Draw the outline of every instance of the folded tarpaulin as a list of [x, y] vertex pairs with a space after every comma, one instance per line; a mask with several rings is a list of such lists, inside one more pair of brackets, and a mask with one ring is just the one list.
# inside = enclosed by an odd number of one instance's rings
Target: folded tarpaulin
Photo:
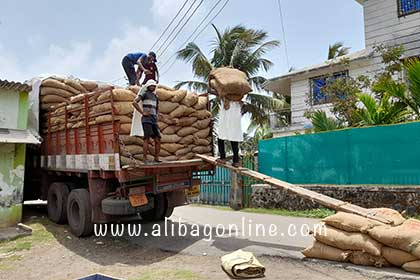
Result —
[[238, 250], [231, 253], [222, 257], [221, 256], [222, 265], [223, 269], [232, 277], [237, 278], [254, 278], [263, 277], [265, 272], [265, 268], [256, 258], [251, 252], [247, 252], [242, 250]]

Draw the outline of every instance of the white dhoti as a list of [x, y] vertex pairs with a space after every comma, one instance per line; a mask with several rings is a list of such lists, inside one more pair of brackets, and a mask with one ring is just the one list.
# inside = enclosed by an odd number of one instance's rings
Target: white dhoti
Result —
[[223, 101], [221, 101], [221, 107], [219, 112], [218, 133], [218, 138], [224, 140], [239, 142], [243, 142], [243, 133], [241, 127], [241, 121], [242, 117], [241, 110], [241, 104], [238, 102], [229, 101], [230, 107], [228, 110], [225, 110]]

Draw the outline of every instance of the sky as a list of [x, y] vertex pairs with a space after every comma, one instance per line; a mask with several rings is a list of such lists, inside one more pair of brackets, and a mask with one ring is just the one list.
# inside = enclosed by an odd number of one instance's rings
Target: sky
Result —
[[[185, 0], [126, 0], [122, 1], [108, 0], [76, 0], [68, 1], [46, 0], [1, 0], [0, 21], [0, 78], [22, 82], [40, 74], [53, 74], [72, 75], [80, 78], [110, 82], [121, 85], [125, 83], [121, 60], [126, 53], [138, 51], [147, 52], [182, 5]], [[213, 22], [220, 30], [240, 24], [248, 27], [267, 31], [271, 39], [281, 40], [281, 46], [267, 53], [266, 57], [275, 64], [267, 73], [260, 73], [267, 78], [278, 76], [288, 71], [290, 66], [297, 68], [319, 63], [327, 59], [328, 45], [340, 40], [353, 51], [364, 49], [363, 8], [354, 0], [301, 0], [281, 0], [284, 19], [286, 43], [283, 39], [277, 0], [230, 0], [226, 7]], [[163, 55], [158, 57], [159, 62], [164, 62], [179, 49], [217, 0], [204, 0], [195, 15]], [[176, 61], [171, 68], [172, 60], [161, 70], [161, 83], [171, 86], [177, 81], [194, 79], [190, 65], [182, 61]], [[208, 57], [215, 33], [210, 25], [195, 41]], [[289, 66], [285, 54], [285, 45], [288, 50]], [[190, 0], [187, 5], [194, 2]]]

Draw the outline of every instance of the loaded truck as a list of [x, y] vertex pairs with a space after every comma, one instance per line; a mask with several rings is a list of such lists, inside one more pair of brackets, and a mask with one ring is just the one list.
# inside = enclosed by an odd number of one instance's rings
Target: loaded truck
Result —
[[[55, 223], [68, 223], [73, 234], [77, 236], [87, 236], [92, 234], [95, 223], [119, 222], [125, 219], [140, 216], [143, 221], [150, 222], [160, 221], [171, 215], [174, 207], [186, 204], [187, 193], [197, 193], [200, 181], [196, 174], [204, 174], [211, 173], [214, 167], [200, 159], [181, 160], [147, 165], [133, 159], [133, 164], [122, 165], [120, 159], [120, 125], [113, 106], [109, 110], [92, 114], [91, 107], [99, 104], [108, 102], [114, 105], [113, 94], [107, 99], [97, 102], [92, 102], [92, 96], [99, 95], [110, 88], [96, 90], [82, 96], [82, 106], [72, 109], [65, 105], [59, 106], [49, 111], [47, 116], [48, 128], [42, 135], [43, 141], [40, 149], [30, 149], [27, 156], [32, 157], [27, 162], [32, 165], [27, 169], [28, 183], [39, 186], [37, 195], [48, 202], [48, 218]], [[53, 131], [51, 121], [57, 117], [65, 118], [64, 129], [59, 131]], [[101, 115], [112, 115], [108, 122], [97, 124], [90, 121]], [[68, 115], [78, 110], [80, 118], [69, 120]], [[72, 122], [84, 123], [80, 127], [70, 128]]]

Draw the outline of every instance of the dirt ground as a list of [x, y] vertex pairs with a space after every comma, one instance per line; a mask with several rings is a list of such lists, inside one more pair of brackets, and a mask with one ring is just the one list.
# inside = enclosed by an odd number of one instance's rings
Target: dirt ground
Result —
[[[69, 231], [68, 226], [51, 224], [45, 216], [45, 212], [27, 215], [24, 222], [32, 227], [34, 231], [32, 236], [24, 237], [8, 242], [0, 243], [0, 279], [73, 279], [95, 273], [101, 273], [125, 279], [177, 279], [231, 279], [221, 270], [219, 257], [209, 256], [192, 256], [163, 251], [152, 246], [144, 246], [134, 245], [123, 239], [109, 238], [75, 238]], [[322, 262], [311, 262], [275, 257], [260, 257], [259, 259], [266, 267], [266, 279], [306, 279], [321, 280], [338, 279], [342, 280], [377, 279], [390, 279], [382, 276], [366, 275], [362, 272]]]

